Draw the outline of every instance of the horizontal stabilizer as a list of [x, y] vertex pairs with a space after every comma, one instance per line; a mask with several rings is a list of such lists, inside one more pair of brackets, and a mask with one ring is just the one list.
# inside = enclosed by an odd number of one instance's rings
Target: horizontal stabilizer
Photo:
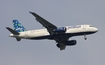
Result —
[[5, 28], [11, 32], [11, 33], [15, 35], [19, 35], [19, 33], [12, 29], [8, 27]]

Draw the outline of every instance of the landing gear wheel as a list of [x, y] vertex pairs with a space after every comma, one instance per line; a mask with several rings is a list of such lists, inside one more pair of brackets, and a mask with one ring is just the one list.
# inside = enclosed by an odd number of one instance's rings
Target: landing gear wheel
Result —
[[87, 38], [85, 34], [84, 35], [84, 39], [87, 40]]
[[87, 38], [83, 38], [86, 40], [87, 40]]

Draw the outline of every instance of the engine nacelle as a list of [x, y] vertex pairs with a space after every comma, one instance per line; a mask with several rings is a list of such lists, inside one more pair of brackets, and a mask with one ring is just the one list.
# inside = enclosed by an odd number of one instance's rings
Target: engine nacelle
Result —
[[66, 32], [66, 27], [60, 27], [55, 29], [54, 28], [53, 32], [58, 33], [62, 33]]
[[75, 40], [69, 40], [71, 41], [67, 41], [64, 43], [68, 46], [76, 45], [77, 41]]

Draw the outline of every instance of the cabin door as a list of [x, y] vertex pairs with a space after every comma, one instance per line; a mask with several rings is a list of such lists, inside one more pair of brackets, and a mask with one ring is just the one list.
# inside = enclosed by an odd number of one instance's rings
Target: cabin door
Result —
[[86, 25], [83, 25], [83, 29], [86, 29]]

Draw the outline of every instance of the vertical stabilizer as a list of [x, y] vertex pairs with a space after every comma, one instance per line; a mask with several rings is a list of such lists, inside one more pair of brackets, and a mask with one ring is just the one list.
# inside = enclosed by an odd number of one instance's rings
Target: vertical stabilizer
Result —
[[14, 30], [18, 32], [22, 32], [26, 31], [26, 30], [18, 20], [13, 20], [13, 22]]

